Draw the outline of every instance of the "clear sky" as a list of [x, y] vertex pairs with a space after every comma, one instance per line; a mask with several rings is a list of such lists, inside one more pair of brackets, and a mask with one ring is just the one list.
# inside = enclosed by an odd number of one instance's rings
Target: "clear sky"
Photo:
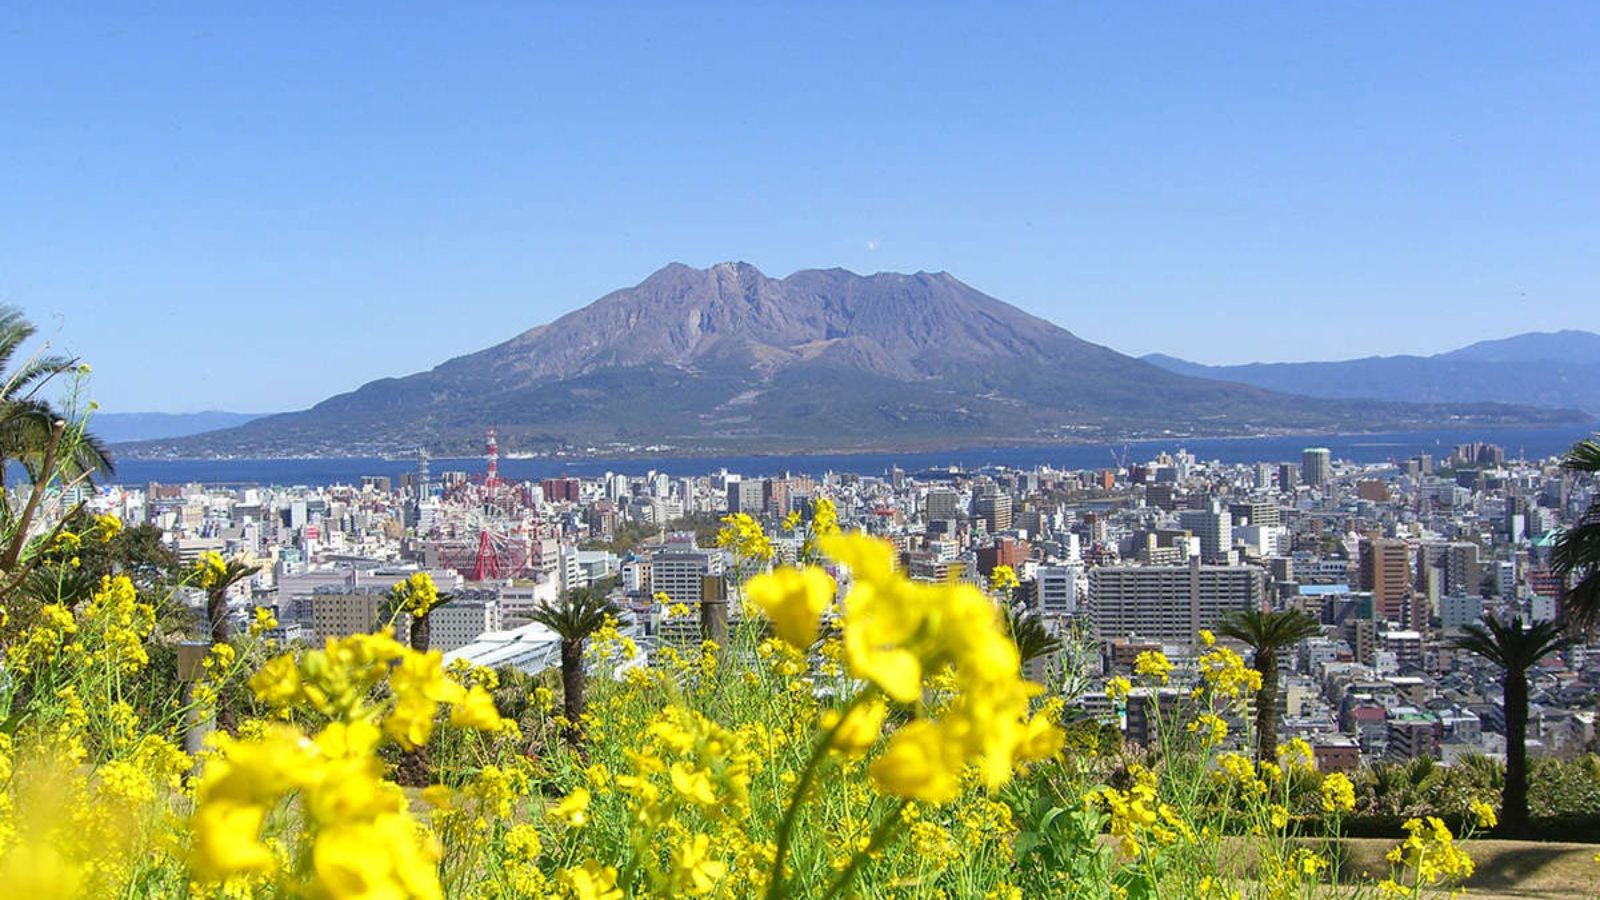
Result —
[[859, 271], [947, 270], [976, 287], [1126, 353], [1164, 352], [1213, 363], [1438, 351], [1514, 332], [1600, 325], [1600, 3], [1038, 4], [848, 3], [690, 5], [675, 3], [61, 3], [13, 4], [0, 19], [0, 300], [22, 307], [54, 341], [95, 364], [95, 394], [107, 410], [284, 410], [495, 343], [677, 261], [748, 260], [772, 275], [835, 264]]

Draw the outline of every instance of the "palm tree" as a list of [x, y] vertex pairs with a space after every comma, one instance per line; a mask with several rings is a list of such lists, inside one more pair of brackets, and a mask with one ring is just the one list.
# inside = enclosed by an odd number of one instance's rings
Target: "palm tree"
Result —
[[1422, 757], [1404, 763], [1379, 761], [1364, 769], [1359, 776], [1360, 808], [1365, 812], [1394, 817], [1409, 817], [1434, 808], [1433, 798], [1445, 771], [1430, 758]]
[[410, 627], [409, 638], [409, 643], [412, 649], [422, 653], [428, 651], [431, 638], [431, 615], [434, 610], [455, 600], [455, 594], [448, 592], [441, 592], [436, 602], [418, 614], [413, 615]]
[[38, 331], [15, 307], [0, 305], [0, 462], [10, 461], [19, 462], [36, 482], [52, 468], [51, 461], [59, 464], [63, 477], [70, 478], [88, 472], [110, 473], [113, 467], [109, 456], [100, 441], [80, 428], [68, 427], [57, 437], [57, 425], [64, 417], [39, 393], [52, 380], [79, 367], [79, 360], [59, 355], [37, 355], [23, 362], [13, 370], [12, 366], [21, 347]]
[[1063, 645], [1061, 640], [1050, 633], [1039, 616], [1023, 605], [1005, 606], [1006, 627], [1018, 650], [1021, 662], [1025, 665], [1031, 660], [1059, 652]]
[[217, 553], [203, 554], [197, 566], [199, 573], [199, 583], [206, 593], [206, 606], [210, 637], [213, 644], [228, 643], [230, 630], [227, 614], [227, 593], [234, 584], [259, 572], [261, 566], [248, 564], [238, 559], [222, 560]]
[[533, 620], [551, 629], [561, 640], [561, 670], [563, 686], [563, 713], [568, 723], [565, 735], [575, 746], [579, 739], [579, 722], [586, 708], [587, 675], [583, 661], [585, 641], [606, 623], [607, 619], [617, 615], [618, 609], [605, 595], [589, 589], [576, 589], [566, 592], [556, 605], [537, 607], [532, 616]]
[[1217, 630], [1217, 634], [1243, 642], [1254, 651], [1252, 666], [1261, 676], [1261, 685], [1256, 698], [1257, 761], [1271, 761], [1276, 757], [1278, 722], [1278, 660], [1280, 651], [1321, 632], [1321, 625], [1316, 619], [1300, 610], [1272, 611], [1249, 609], [1231, 613], [1223, 619]]
[[1468, 625], [1452, 643], [1457, 648], [1477, 655], [1502, 669], [1506, 734], [1506, 767], [1500, 818], [1503, 830], [1510, 835], [1525, 831], [1528, 819], [1528, 782], [1526, 744], [1528, 709], [1528, 670], [1542, 659], [1571, 645], [1573, 641], [1558, 622], [1542, 622], [1525, 629], [1520, 618], [1512, 617], [1508, 623], [1486, 616], [1480, 624]]
[[431, 637], [431, 615], [434, 610], [453, 601], [456, 596], [451, 592], [439, 592], [431, 575], [426, 572], [417, 572], [394, 584], [385, 602], [380, 620], [393, 623], [402, 612], [409, 616], [409, 646], [417, 652], [426, 652], [429, 648]]
[[[1576, 526], [1563, 532], [1557, 539], [1552, 550], [1551, 561], [1553, 569], [1569, 586], [1560, 597], [1563, 619], [1575, 630], [1591, 631], [1600, 621], [1600, 497], [1589, 506]], [[1562, 458], [1562, 467], [1570, 472], [1600, 474], [1600, 440], [1591, 438], [1576, 443]]]

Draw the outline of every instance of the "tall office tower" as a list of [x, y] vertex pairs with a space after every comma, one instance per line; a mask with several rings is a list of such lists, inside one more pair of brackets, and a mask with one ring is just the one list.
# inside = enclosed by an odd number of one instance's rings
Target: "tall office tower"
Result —
[[1325, 485], [1331, 477], [1331, 451], [1326, 448], [1308, 448], [1303, 451], [1302, 458], [1302, 475], [1305, 484], [1312, 487], [1319, 487]]
[[1190, 532], [1199, 539], [1202, 557], [1208, 561], [1215, 561], [1222, 558], [1233, 547], [1232, 516], [1228, 510], [1209, 510], [1186, 510], [1181, 512], [1179, 516], [1180, 527]]
[[771, 479], [764, 482], [763, 493], [764, 508], [767, 513], [781, 517], [787, 515], [791, 509], [791, 494], [789, 481], [785, 479]]
[[1063, 566], [1041, 566], [1037, 568], [1035, 607], [1045, 614], [1067, 616], [1076, 614], [1078, 610], [1078, 586], [1082, 577], [1082, 571], [1078, 566], [1067, 565]]
[[1008, 494], [994, 492], [974, 497], [974, 518], [983, 519], [989, 532], [993, 533], [1009, 529], [1012, 525], [1012, 509], [1011, 498]]
[[1276, 472], [1275, 467], [1269, 463], [1257, 463], [1254, 467], [1254, 477], [1255, 487], [1260, 490], [1270, 490], [1274, 487]]
[[721, 575], [723, 558], [721, 551], [701, 549], [695, 545], [693, 533], [671, 535], [664, 546], [650, 554], [650, 589], [652, 593], [665, 593], [674, 602], [694, 606], [701, 602], [703, 595], [703, 585], [705, 577]]
[[1204, 566], [1194, 557], [1187, 566], [1102, 566], [1089, 570], [1090, 605], [1098, 637], [1105, 640], [1134, 635], [1150, 640], [1192, 642], [1200, 628], [1215, 628], [1226, 613], [1260, 607], [1265, 595], [1263, 572], [1255, 567], [1233, 566]]
[[1300, 480], [1299, 467], [1292, 463], [1281, 463], [1278, 467], [1278, 490], [1286, 492], [1292, 492], [1299, 486]]
[[727, 489], [727, 507], [729, 513], [743, 513], [757, 517], [762, 513], [765, 499], [765, 489], [763, 480], [747, 479], [728, 483]]
[[1414, 582], [1412, 577], [1409, 546], [1404, 540], [1385, 538], [1364, 538], [1359, 544], [1359, 590], [1372, 592], [1375, 615], [1393, 621], [1401, 621]]
[[1510, 494], [1505, 500], [1504, 520], [1503, 526], [1509, 541], [1517, 544], [1526, 538], [1528, 530], [1527, 526], [1530, 505], [1526, 497], [1518, 494]]
[[1439, 588], [1441, 594], [1478, 595], [1482, 587], [1483, 571], [1479, 545], [1463, 541], [1451, 542], [1434, 541], [1422, 544], [1419, 548], [1417, 563], [1417, 581], [1419, 589], [1425, 589], [1430, 572], [1437, 570], [1440, 579]]
[[925, 519], [930, 521], [959, 518], [959, 495], [954, 489], [944, 488], [933, 488], [928, 491], [925, 503]]

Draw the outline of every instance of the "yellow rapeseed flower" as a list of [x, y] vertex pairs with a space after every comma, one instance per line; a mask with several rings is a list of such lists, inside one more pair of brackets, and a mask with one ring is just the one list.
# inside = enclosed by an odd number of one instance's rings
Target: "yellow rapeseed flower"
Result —
[[1174, 667], [1165, 654], [1158, 650], [1147, 650], [1139, 653], [1135, 659], [1134, 670], [1136, 674], [1147, 677], [1160, 684], [1166, 684]]
[[990, 590], [997, 593], [1009, 592], [1021, 584], [1012, 566], [1003, 564], [995, 566], [990, 575]]
[[823, 729], [833, 729], [830, 747], [848, 756], [858, 756], [864, 753], [880, 738], [888, 707], [880, 698], [864, 703], [859, 703], [848, 711], [841, 722], [839, 712], [831, 710], [823, 716], [822, 723]]
[[815, 641], [821, 616], [832, 602], [837, 589], [833, 578], [819, 567], [808, 566], [803, 568], [781, 567], [754, 577], [745, 585], [746, 596], [768, 616], [778, 637], [798, 648], [805, 648]]
[[1107, 681], [1105, 692], [1108, 698], [1115, 702], [1126, 700], [1132, 688], [1131, 682], [1126, 677], [1114, 676]]
[[579, 786], [575, 788], [555, 806], [548, 811], [548, 815], [553, 819], [573, 828], [580, 828], [587, 824], [591, 794], [587, 788]]
[[568, 868], [561, 872], [561, 880], [572, 893], [575, 900], [622, 900], [624, 892], [617, 887], [618, 872], [615, 867], [606, 866], [595, 860], [589, 859], [580, 866]]
[[1355, 796], [1354, 785], [1344, 773], [1334, 772], [1324, 777], [1320, 786], [1320, 791], [1322, 808], [1327, 812], [1349, 812], [1355, 808]]
[[698, 896], [710, 893], [727, 874], [727, 864], [710, 858], [710, 836], [706, 834], [696, 834], [679, 848], [673, 859], [675, 882], [682, 891], [692, 896]]
[[504, 726], [504, 721], [499, 714], [491, 694], [478, 684], [467, 689], [463, 698], [452, 707], [450, 721], [452, 725], [486, 732], [499, 730]]
[[109, 543], [117, 537], [123, 530], [123, 524], [120, 518], [113, 514], [108, 513], [94, 516], [94, 525], [100, 536], [102, 543]]

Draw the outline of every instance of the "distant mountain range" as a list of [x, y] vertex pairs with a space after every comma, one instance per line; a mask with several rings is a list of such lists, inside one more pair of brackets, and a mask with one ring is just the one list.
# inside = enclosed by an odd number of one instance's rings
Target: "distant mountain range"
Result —
[[1485, 341], [1433, 356], [1387, 356], [1325, 362], [1259, 363], [1223, 366], [1204, 365], [1161, 354], [1149, 354], [1141, 359], [1177, 374], [1235, 382], [1271, 390], [1316, 397], [1429, 403], [1496, 402], [1582, 410], [1600, 417], [1600, 334], [1583, 331], [1532, 332], [1504, 339]]
[[977, 291], [946, 273], [858, 275], [841, 269], [807, 270], [774, 280], [746, 263], [722, 263], [703, 270], [672, 263], [642, 281], [494, 346], [409, 376], [378, 380], [299, 412], [266, 416], [226, 430], [126, 447], [122, 452], [140, 455], [347, 455], [403, 452], [422, 444], [436, 453], [479, 453], [485, 428], [495, 426], [506, 451], [611, 453], [655, 447], [683, 453], [882, 450], [1199, 435], [1399, 429], [1471, 424], [1555, 424], [1579, 419], [1577, 412], [1462, 401], [1444, 405], [1294, 397], [1262, 388], [1181, 374], [1080, 339], [1071, 332]]
[[90, 430], [106, 443], [119, 443], [183, 437], [238, 426], [261, 416], [256, 414], [215, 411], [206, 411], [197, 413], [107, 412], [95, 412], [91, 419]]

